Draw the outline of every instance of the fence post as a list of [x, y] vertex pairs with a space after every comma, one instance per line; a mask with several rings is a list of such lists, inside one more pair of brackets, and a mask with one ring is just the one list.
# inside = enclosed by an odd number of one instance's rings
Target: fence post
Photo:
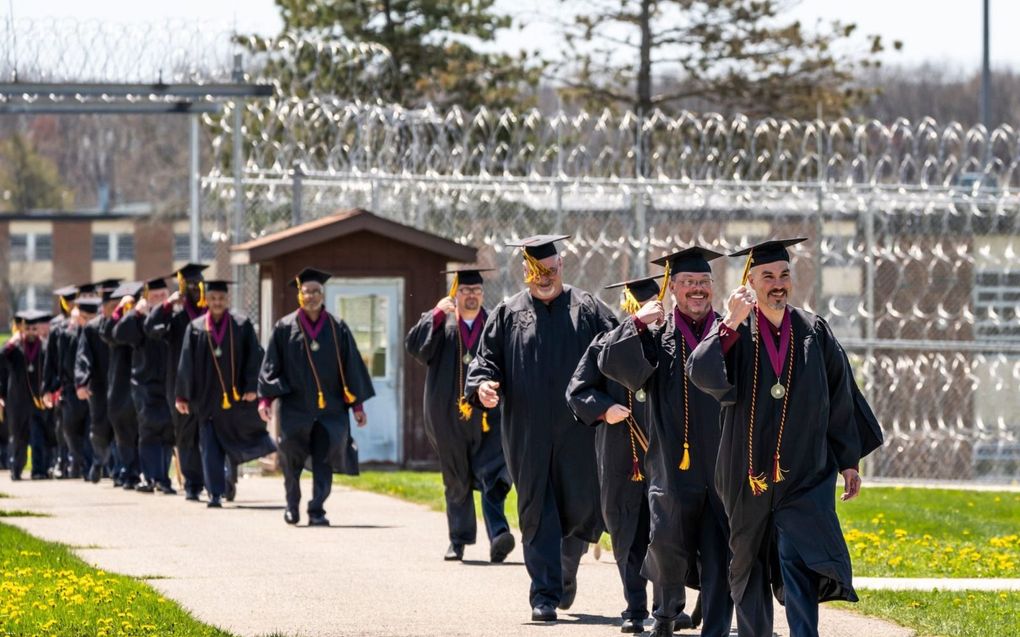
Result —
[[[244, 203], [244, 189], [242, 169], [242, 127], [243, 123], [242, 114], [244, 103], [239, 97], [233, 104], [233, 155], [232, 159], [235, 196], [235, 204], [233, 224], [233, 245], [243, 243], [243, 232], [245, 208]], [[233, 265], [233, 278], [237, 283], [233, 300], [234, 307], [246, 312], [247, 292], [241, 274], [241, 266]], [[242, 83], [244, 79], [241, 54], [235, 54], [232, 78], [235, 83]]]
[[299, 226], [302, 222], [303, 212], [302, 208], [303, 204], [303, 172], [299, 162], [295, 161], [292, 170], [292, 199], [291, 226]]

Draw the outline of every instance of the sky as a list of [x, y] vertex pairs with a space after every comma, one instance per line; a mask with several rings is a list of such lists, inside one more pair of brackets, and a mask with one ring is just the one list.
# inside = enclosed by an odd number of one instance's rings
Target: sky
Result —
[[[900, 39], [904, 44], [903, 52], [885, 56], [885, 64], [901, 63], [908, 65], [928, 61], [945, 63], [963, 72], [978, 70], [981, 60], [982, 0], [801, 0], [789, 13], [807, 25], [837, 19], [858, 24], [860, 33], [879, 34], [888, 42]], [[7, 28], [7, 17], [12, 14], [17, 18], [59, 17], [113, 21], [122, 23], [159, 22], [169, 19], [196, 20], [236, 28], [240, 32], [276, 33], [282, 24], [273, 0], [175, 0], [171, 3], [146, 0], [0, 0], [0, 28]], [[497, 7], [529, 24], [524, 30], [504, 34], [493, 46], [514, 50], [523, 47], [555, 51], [558, 45], [556, 29], [547, 11], [563, 12], [559, 0], [497, 0]], [[993, 68], [1020, 68], [1020, 39], [1015, 36], [1015, 25], [1020, 24], [1020, 3], [1015, 0], [991, 0], [991, 55]], [[585, 0], [567, 0], [566, 7], [579, 5]]]

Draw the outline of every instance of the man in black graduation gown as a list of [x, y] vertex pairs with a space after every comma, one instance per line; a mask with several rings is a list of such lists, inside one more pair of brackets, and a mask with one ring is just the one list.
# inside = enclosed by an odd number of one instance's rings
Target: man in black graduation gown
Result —
[[128, 344], [118, 342], [112, 334], [116, 325], [114, 314], [119, 308], [122, 312], [131, 305], [122, 299], [139, 296], [144, 287], [143, 282], [126, 282], [118, 286], [110, 295], [109, 299], [113, 304], [112, 308], [105, 304], [103, 316], [98, 320], [99, 335], [107, 346], [109, 354], [106, 390], [106, 408], [113, 432], [117, 457], [117, 467], [114, 479], [115, 484], [127, 490], [133, 490], [138, 486], [140, 478], [139, 441], [139, 417], [133, 398], [132, 368], [133, 348]]
[[168, 347], [165, 375], [166, 388], [165, 393], [169, 403], [181, 473], [184, 478], [185, 499], [189, 501], [197, 501], [204, 486], [203, 462], [201, 456], [198, 417], [191, 412], [183, 413], [174, 408], [176, 379], [185, 330], [190, 323], [207, 312], [203, 272], [208, 265], [188, 263], [175, 273], [178, 289], [165, 300], [150, 311], [144, 323], [146, 335], [152, 339], [164, 341]]
[[[614, 557], [618, 565], [627, 606], [622, 615], [622, 633], [641, 633], [644, 621], [648, 617], [647, 580], [640, 572], [648, 548], [649, 532], [649, 515], [644, 457], [647, 446], [647, 416], [645, 391], [641, 390], [633, 393], [619, 384], [606, 378], [598, 369], [598, 357], [604, 346], [606, 334], [601, 334], [587, 349], [576, 369], [567, 390], [566, 398], [573, 412], [583, 425], [596, 426], [596, 451], [601, 491], [602, 514], [612, 541]], [[658, 297], [659, 287], [654, 276], [610, 285], [606, 289], [623, 288], [622, 308], [629, 313], [637, 312], [641, 303]], [[660, 603], [657, 588], [652, 605], [658, 607]]]
[[741, 636], [772, 635], [773, 615], [769, 585], [785, 608], [792, 637], [818, 636], [818, 603], [831, 600], [857, 601], [849, 555], [836, 513], [833, 492], [837, 472], [843, 475], [845, 501], [858, 496], [862, 484], [857, 469], [861, 457], [880, 444], [881, 430], [857, 389], [845, 353], [823, 318], [787, 304], [793, 290], [788, 247], [805, 239], [767, 241], [730, 256], [747, 255], [744, 283], [729, 296], [725, 319], [717, 321], [686, 363], [687, 373], [694, 384], [720, 401], [722, 432], [715, 481], [729, 520], [731, 553], [730, 582]]
[[[714, 637], [728, 635], [733, 615], [727, 577], [728, 550], [726, 514], [714, 486], [715, 464], [719, 446], [719, 401], [690, 384], [684, 372], [685, 362], [719, 317], [712, 308], [713, 278], [709, 261], [723, 255], [696, 245], [652, 261], [667, 268], [668, 289], [675, 303], [672, 311], [667, 314], [660, 298], [645, 303], [634, 317], [609, 334], [599, 363], [602, 372], [634, 391], [646, 391], [650, 413], [647, 464], [652, 537], [642, 571], [662, 590], [662, 602], [654, 612], [653, 636], [671, 635], [674, 629], [692, 627], [691, 619], [683, 612], [686, 601], [685, 586], [700, 588], [704, 627], [701, 634]], [[662, 323], [660, 330], [649, 329]]]
[[476, 543], [477, 526], [473, 489], [480, 490], [483, 517], [490, 544], [490, 561], [498, 563], [503, 561], [516, 545], [504, 512], [505, 499], [512, 485], [502, 450], [499, 410], [476, 409], [464, 400], [464, 388], [467, 366], [477, 353], [487, 313], [483, 305], [483, 278], [479, 269], [463, 268], [447, 271], [455, 277], [450, 295], [443, 297], [432, 310], [424, 313], [418, 323], [408, 333], [405, 344], [409, 354], [427, 366], [424, 400], [425, 429], [430, 442], [439, 459], [444, 485], [450, 544], [445, 560], [462, 560], [465, 545]]
[[299, 523], [300, 477], [306, 461], [310, 456], [313, 476], [313, 494], [307, 509], [310, 526], [329, 526], [323, 504], [330, 494], [333, 472], [358, 475], [357, 448], [351, 435], [350, 416], [352, 412], [359, 428], [368, 424], [362, 403], [375, 395], [371, 378], [350, 330], [344, 321], [335, 317], [324, 308], [325, 283], [332, 275], [314, 268], [304, 268], [291, 284], [298, 289], [299, 309], [281, 318], [274, 326], [260, 371], [258, 386], [260, 416], [267, 422], [271, 419], [273, 407], [278, 407], [279, 443], [280, 458], [284, 474], [287, 505], [285, 520], [289, 525]]
[[[93, 461], [92, 447], [89, 441], [91, 427], [88, 403], [77, 395], [74, 379], [74, 369], [79, 337], [84, 323], [95, 315], [96, 305], [94, 295], [96, 287], [93, 283], [77, 286], [78, 293], [70, 303], [71, 311], [59, 325], [51, 327], [46, 350], [44, 402], [49, 406], [53, 406], [57, 413], [58, 433], [67, 449], [67, 474], [63, 477], [74, 478], [86, 477]], [[65, 298], [61, 295], [61, 307], [65, 307]], [[78, 301], [85, 299], [84, 308]]]
[[90, 442], [93, 454], [93, 461], [88, 473], [88, 479], [94, 483], [101, 479], [104, 468], [110, 467], [114, 456], [114, 433], [107, 406], [108, 381], [110, 361], [109, 345], [101, 337], [101, 322], [112, 314], [116, 302], [111, 297], [119, 283], [119, 279], [109, 279], [97, 283], [98, 298], [88, 302], [88, 307], [83, 308], [86, 299], [79, 299], [79, 309], [91, 310], [93, 316], [82, 326], [75, 355], [73, 376], [75, 391], [79, 399], [87, 402], [90, 416]]
[[43, 401], [44, 375], [44, 341], [39, 336], [39, 326], [51, 320], [50, 314], [34, 310], [18, 312], [15, 316], [15, 332], [0, 351], [0, 365], [4, 370], [3, 406], [9, 431], [8, 452], [10, 456], [11, 480], [21, 480], [30, 447], [32, 456], [31, 479], [45, 479], [49, 477], [51, 449], [55, 447], [54, 432], [48, 429], [45, 419], [47, 409]]
[[[51, 431], [56, 441], [56, 449], [50, 449], [49, 460], [53, 466], [53, 476], [60, 478], [70, 478], [74, 468], [74, 464], [64, 430], [64, 407], [58, 402], [60, 398], [58, 372], [60, 355], [57, 350], [65, 344], [64, 330], [72, 321], [72, 315], [77, 316], [74, 301], [80, 292], [78, 286], [71, 285], [56, 289], [53, 293], [58, 301], [58, 311], [48, 322], [49, 330], [45, 335], [40, 332], [39, 337], [44, 339], [46, 343], [44, 369], [44, 394], [43, 398], [46, 409], [45, 418], [47, 429]], [[83, 411], [80, 404], [76, 400], [70, 413], [72, 417], [81, 419]], [[84, 284], [84, 294], [89, 292], [90, 284]], [[70, 423], [74, 428], [76, 423]]]
[[166, 392], [165, 381], [169, 348], [164, 340], [149, 338], [145, 335], [144, 322], [149, 312], [163, 303], [170, 296], [165, 280], [161, 277], [147, 281], [143, 290], [143, 297], [135, 303], [134, 297], [126, 296], [121, 299], [111, 318], [114, 323], [112, 334], [116, 343], [132, 347], [131, 393], [139, 421], [139, 460], [146, 481], [137, 487], [137, 491], [148, 493], [158, 490], [167, 495], [177, 494], [168, 476], [174, 438], [174, 434]]
[[465, 393], [472, 405], [492, 410], [502, 404], [503, 449], [517, 492], [525, 564], [532, 581], [529, 597], [534, 621], [556, 621], [556, 608], [568, 609], [575, 599], [577, 566], [589, 542], [598, 541], [602, 530], [593, 428], [579, 427], [565, 400], [566, 388], [579, 361], [593, 338], [617, 324], [611, 310], [589, 293], [562, 283], [562, 261], [554, 242], [568, 237], [560, 235], [541, 235], [510, 243], [513, 247], [523, 247], [525, 280], [529, 287], [496, 306], [486, 323], [478, 354], [469, 367]]
[[228, 280], [209, 280], [204, 283], [208, 312], [192, 321], [186, 328], [176, 378], [175, 407], [178, 412], [195, 416], [199, 424], [205, 484], [210, 496], [208, 508], [221, 508], [221, 498], [227, 493], [227, 460], [238, 464], [273, 453], [276, 448], [257, 412], [256, 399], [259, 370], [263, 353], [249, 319], [229, 312]]

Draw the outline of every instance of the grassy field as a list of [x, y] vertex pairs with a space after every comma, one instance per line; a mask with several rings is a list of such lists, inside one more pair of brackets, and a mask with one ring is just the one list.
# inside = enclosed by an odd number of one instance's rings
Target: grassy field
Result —
[[39, 540], [13, 527], [0, 523], [0, 635], [57, 635], [70, 637], [145, 636], [163, 636], [230, 637], [228, 633], [198, 622], [179, 606], [138, 580], [93, 569], [76, 557], [64, 546]]
[[1000, 637], [1020, 635], [1020, 592], [961, 591], [957, 592], [929, 591], [888, 591], [864, 590], [858, 591], [862, 601], [856, 604], [838, 604], [837, 606], [850, 609], [868, 615], [884, 618], [917, 631], [919, 637]]
[[[837, 506], [853, 562], [856, 576], [922, 577], [1016, 577], [1020, 563], [1020, 494], [1004, 492], [980, 492], [877, 487], [866, 488], [861, 498]], [[436, 472], [368, 471], [357, 477], [338, 476], [337, 481], [343, 484], [424, 504], [439, 512], [444, 510], [443, 489], [440, 474]], [[512, 491], [507, 501], [507, 512], [512, 524], [517, 527], [516, 493]]]

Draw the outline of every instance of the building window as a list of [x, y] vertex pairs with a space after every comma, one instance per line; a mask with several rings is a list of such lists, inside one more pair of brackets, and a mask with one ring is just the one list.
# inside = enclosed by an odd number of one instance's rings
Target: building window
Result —
[[974, 299], [976, 335], [978, 339], [1020, 341], [1020, 272], [978, 271], [975, 276]]
[[100, 234], [93, 234], [92, 241], [92, 260], [97, 261], [110, 261], [111, 249], [110, 235], [105, 233]]
[[13, 261], [25, 261], [29, 260], [28, 255], [28, 235], [24, 234], [10, 234], [10, 259]]
[[33, 308], [37, 310], [48, 311], [53, 311], [53, 305], [52, 288], [44, 286], [37, 285], [33, 286], [34, 294], [34, 301]]
[[38, 261], [51, 261], [53, 256], [52, 241], [52, 234], [34, 234], [35, 243], [34, 258], [31, 260]]
[[[190, 234], [174, 234], [174, 261], [188, 261], [191, 259], [190, 246]], [[202, 235], [199, 239], [199, 260], [203, 262], [208, 262], [215, 259], [215, 247], [213, 243]]]
[[135, 258], [134, 249], [134, 236], [130, 234], [117, 234], [116, 237], [116, 260], [122, 262], [133, 262]]

